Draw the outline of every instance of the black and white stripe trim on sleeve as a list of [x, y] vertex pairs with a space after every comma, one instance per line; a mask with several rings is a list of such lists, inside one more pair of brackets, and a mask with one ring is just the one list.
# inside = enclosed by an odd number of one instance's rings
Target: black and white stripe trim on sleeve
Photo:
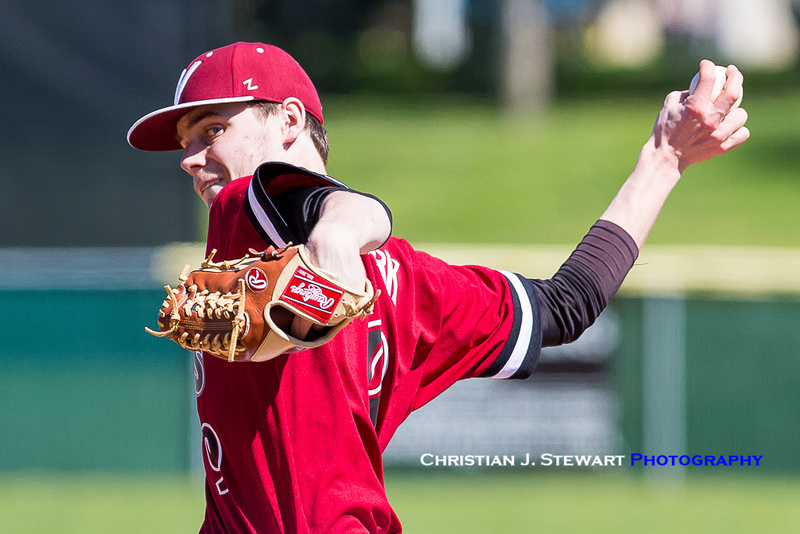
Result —
[[253, 179], [250, 183], [244, 203], [247, 215], [254, 227], [265, 242], [270, 243], [279, 248], [284, 247], [291, 243], [296, 243], [297, 241], [289, 227], [274, 205], [265, 191], [259, 180]]
[[345, 184], [329, 176], [317, 173], [301, 167], [282, 162], [267, 162], [260, 165], [256, 170], [248, 188], [247, 194], [244, 199], [245, 208], [249, 219], [264, 241], [280, 248], [292, 243], [296, 244], [300, 242], [292, 229], [272, 201], [273, 197], [293, 188], [326, 187], [332, 187], [350, 190]]
[[516, 274], [505, 271], [500, 271], [508, 280], [513, 301], [514, 311], [514, 323], [506, 344], [495, 362], [482, 376], [487, 378], [506, 379], [520, 379], [529, 377], [533, 372], [538, 362], [542, 346], [542, 332], [538, 300], [534, 286], [526, 279]]

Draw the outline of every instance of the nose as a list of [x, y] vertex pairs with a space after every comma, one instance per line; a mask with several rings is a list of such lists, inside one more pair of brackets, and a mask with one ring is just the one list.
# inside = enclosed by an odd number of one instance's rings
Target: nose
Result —
[[194, 175], [197, 170], [205, 166], [206, 162], [206, 147], [201, 145], [200, 143], [190, 143], [185, 149], [181, 158], [180, 167], [191, 175]]

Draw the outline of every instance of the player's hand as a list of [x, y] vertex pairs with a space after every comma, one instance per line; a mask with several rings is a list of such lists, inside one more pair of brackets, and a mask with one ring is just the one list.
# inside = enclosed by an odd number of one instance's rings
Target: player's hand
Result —
[[743, 76], [737, 68], [731, 65], [727, 69], [727, 83], [715, 102], [711, 100], [711, 94], [715, 79], [715, 66], [711, 61], [703, 60], [700, 64], [700, 78], [695, 91], [691, 94], [687, 91], [669, 93], [654, 125], [651, 141], [658, 152], [675, 164], [681, 173], [690, 165], [704, 161], [735, 148], [748, 139], [750, 132], [744, 125], [747, 119], [747, 113], [744, 109], [733, 106], [742, 90]]
[[[343, 287], [363, 292], [366, 284], [366, 272], [360, 256], [380, 247], [389, 237], [391, 230], [390, 218], [382, 203], [371, 197], [348, 191], [337, 191], [330, 194], [324, 201], [319, 220], [309, 235], [306, 246], [311, 261], [318, 267], [330, 273]], [[299, 319], [294, 319], [291, 332], [297, 339], [305, 339], [312, 323]]]
[[[360, 257], [360, 249], [358, 240], [347, 225], [320, 221], [309, 236], [306, 246], [310, 259], [315, 266], [328, 272], [345, 288], [362, 291], [366, 283], [366, 272]], [[291, 328], [291, 335], [299, 339], [305, 339], [313, 323], [295, 316]]]

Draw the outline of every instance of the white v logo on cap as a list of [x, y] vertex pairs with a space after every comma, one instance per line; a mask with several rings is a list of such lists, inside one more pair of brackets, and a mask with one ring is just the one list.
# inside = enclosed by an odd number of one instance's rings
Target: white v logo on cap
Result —
[[188, 81], [191, 76], [195, 71], [202, 63], [202, 61], [197, 61], [188, 68], [184, 70], [181, 75], [178, 82], [174, 99], [174, 105], [178, 105], [184, 89]]

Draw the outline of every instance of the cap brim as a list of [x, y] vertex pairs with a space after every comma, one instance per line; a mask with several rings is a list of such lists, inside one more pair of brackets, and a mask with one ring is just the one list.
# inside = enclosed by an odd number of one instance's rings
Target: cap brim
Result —
[[256, 99], [251, 96], [243, 96], [190, 102], [166, 107], [147, 114], [138, 120], [128, 131], [127, 140], [132, 147], [143, 151], [159, 152], [183, 149], [177, 138], [177, 124], [184, 115], [190, 111], [201, 106], [249, 101]]

